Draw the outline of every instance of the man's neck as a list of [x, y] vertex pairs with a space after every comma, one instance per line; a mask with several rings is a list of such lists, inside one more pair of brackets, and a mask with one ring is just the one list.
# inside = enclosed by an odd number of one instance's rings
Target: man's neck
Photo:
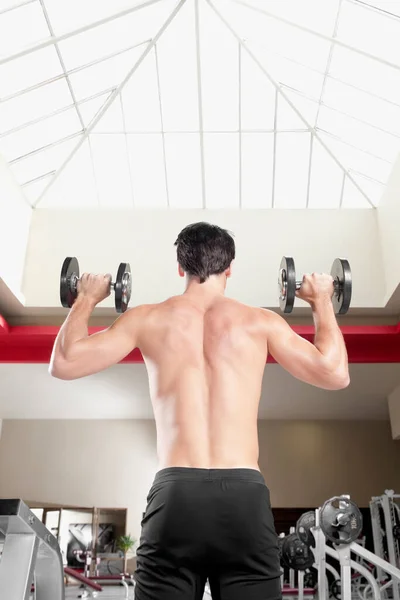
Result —
[[213, 275], [208, 278], [204, 283], [200, 283], [199, 278], [191, 277], [187, 277], [186, 284], [185, 294], [192, 295], [208, 297], [220, 295], [224, 295], [225, 291], [226, 283], [226, 277], [223, 275]]

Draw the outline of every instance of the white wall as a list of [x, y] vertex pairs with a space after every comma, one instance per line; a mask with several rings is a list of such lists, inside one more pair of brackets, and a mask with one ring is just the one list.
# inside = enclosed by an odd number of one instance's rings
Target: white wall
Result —
[[[0, 442], [0, 497], [20, 497], [28, 501], [90, 507], [128, 508], [127, 531], [137, 539], [140, 533], [141, 516], [146, 504], [146, 497], [157, 468], [155, 423], [151, 421], [55, 421], [5, 420], [2, 438]], [[305, 507], [316, 506], [332, 495], [348, 493], [362, 506], [367, 506], [370, 495], [378, 495], [388, 488], [400, 490], [400, 443], [392, 441], [389, 422], [307, 421], [260, 421], [259, 425], [260, 443], [260, 466], [270, 488], [273, 507]]]
[[399, 233], [400, 227], [400, 154], [393, 168], [389, 180], [377, 211], [379, 230], [385, 275], [387, 288], [385, 302], [388, 301], [400, 282], [400, 237]]
[[20, 497], [27, 501], [49, 503], [83, 507], [127, 508], [127, 531], [137, 537], [139, 533], [141, 516], [145, 508], [147, 494], [157, 468], [155, 423], [151, 421], [118, 420], [108, 421], [56, 421], [4, 420], [3, 435], [0, 441], [0, 497]]
[[[277, 283], [278, 269], [282, 255], [294, 255], [299, 276], [304, 271], [329, 271], [333, 260], [337, 256], [349, 258], [353, 270], [354, 284], [353, 306], [374, 307], [382, 306], [385, 285], [375, 212], [371, 210], [300, 210], [296, 211], [274, 210], [235, 211], [161, 210], [157, 211], [60, 210], [41, 209], [34, 212], [30, 234], [24, 290], [28, 306], [59, 306], [59, 278], [62, 261], [67, 255], [75, 255], [79, 258], [82, 270], [115, 273], [120, 261], [130, 261], [133, 273], [133, 292], [132, 305], [160, 301], [182, 291], [183, 282], [177, 276], [175, 249], [173, 245], [180, 230], [189, 223], [204, 220], [224, 226], [235, 233], [237, 253], [233, 276], [228, 288], [229, 295], [252, 305], [274, 307], [278, 304]], [[103, 305], [113, 306], [111, 296]]]
[[26, 251], [32, 210], [25, 199], [21, 188], [15, 181], [8, 165], [0, 155], [0, 277], [17, 298], [23, 302], [22, 290]]

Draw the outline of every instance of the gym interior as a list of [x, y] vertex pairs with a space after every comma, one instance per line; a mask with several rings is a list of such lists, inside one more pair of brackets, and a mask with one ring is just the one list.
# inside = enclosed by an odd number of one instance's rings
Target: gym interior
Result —
[[[131, 273], [131, 306], [156, 303], [184, 291], [178, 275], [174, 242], [181, 228], [198, 221], [212, 222], [234, 233], [237, 253], [226, 295], [251, 306], [268, 308], [281, 314], [278, 285], [281, 256], [293, 256], [298, 280], [307, 272], [329, 273], [334, 258], [346, 258], [351, 266], [352, 290], [350, 310], [337, 317], [347, 346], [351, 383], [345, 390], [325, 391], [297, 381], [267, 356], [258, 419], [259, 465], [270, 491], [277, 534], [289, 534], [303, 512], [316, 510], [333, 497], [348, 495], [361, 511], [365, 549], [400, 569], [399, 540], [400, 440], [400, 58], [395, 52], [400, 31], [400, 4], [389, 0], [283, 0], [116, 0], [112, 1], [6, 0], [0, 7], [0, 494], [0, 549], [5, 546], [8, 521], [26, 506], [39, 524], [35, 533], [43, 541], [49, 531], [57, 541], [66, 572], [62, 592], [66, 597], [133, 598], [135, 558], [147, 496], [158, 468], [156, 431], [143, 358], [137, 350], [106, 371], [75, 381], [62, 381], [49, 376], [49, 363], [54, 340], [69, 310], [60, 304], [60, 271], [65, 257], [78, 257], [81, 272], [111, 273], [114, 281], [121, 261], [129, 262]], [[292, 312], [283, 316], [299, 335], [313, 341], [314, 328], [310, 306], [297, 298]], [[285, 582], [292, 598], [317, 597], [317, 579], [304, 588], [297, 566], [285, 565]], [[90, 333], [110, 326], [117, 317], [113, 293], [92, 313]], [[380, 597], [399, 599], [398, 571]], [[386, 530], [380, 500], [390, 500], [393, 531]], [[374, 587], [365, 583], [361, 591], [352, 583], [352, 597], [373, 598]], [[330, 574], [328, 595], [346, 598], [345, 592], [333, 588]], [[38, 579], [37, 598], [49, 599]], [[6, 600], [29, 598], [18, 591]], [[10, 499], [21, 499], [24, 505], [3, 503]], [[379, 555], [377, 535], [385, 548]]]

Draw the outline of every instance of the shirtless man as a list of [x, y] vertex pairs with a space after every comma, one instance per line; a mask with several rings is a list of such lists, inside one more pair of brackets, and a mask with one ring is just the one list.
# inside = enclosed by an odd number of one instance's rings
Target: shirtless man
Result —
[[160, 468], [148, 496], [139, 549], [137, 553], [136, 600], [202, 600], [205, 583], [208, 577], [214, 600], [276, 600], [281, 597], [279, 558], [268, 489], [258, 467], [257, 417], [263, 373], [268, 352], [293, 376], [312, 385], [329, 390], [341, 389], [349, 384], [347, 352], [332, 306], [333, 282], [329, 275], [306, 275], [298, 294], [312, 306], [316, 332], [314, 345], [299, 337], [280, 316], [267, 310], [247, 306], [223, 296], [235, 254], [234, 240], [226, 230], [206, 223], [196, 223], [185, 228], [176, 240], [179, 275], [186, 278], [186, 291], [159, 304], [138, 306], [121, 315], [111, 327], [99, 333], [88, 336], [88, 320], [95, 306], [109, 295], [110, 276], [82, 275], [78, 296], [56, 339], [50, 366], [51, 375], [63, 379], [75, 379], [95, 373], [119, 362], [137, 346], [142, 352], [148, 372], [150, 392], [157, 428], [157, 443]]

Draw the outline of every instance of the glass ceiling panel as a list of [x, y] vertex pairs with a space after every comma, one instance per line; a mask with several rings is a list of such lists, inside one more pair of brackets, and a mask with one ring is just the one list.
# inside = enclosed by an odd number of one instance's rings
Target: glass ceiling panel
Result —
[[201, 3], [200, 8], [200, 37], [201, 59], [202, 96], [204, 129], [210, 131], [237, 131], [239, 127], [239, 56], [238, 45], [235, 39], [226, 27], [215, 15], [206, 3]]
[[219, 134], [207, 133], [204, 136], [205, 175], [206, 183], [205, 187], [206, 193], [206, 207], [211, 209], [216, 208], [239, 208], [239, 135], [231, 133], [221, 133]]
[[[348, 170], [370, 199], [377, 204], [400, 148], [400, 71], [284, 23], [285, 19], [329, 37], [333, 36], [340, 6], [338, 40], [400, 65], [400, 19], [382, 12], [400, 13], [397, 2], [389, 0], [301, 0], [212, 0], [216, 6], [312, 128], [317, 124], [317, 132], [343, 166], [342, 170], [314, 138], [310, 162], [310, 133], [304, 133], [305, 123], [279, 93], [276, 107], [276, 88], [205, 0], [199, 0], [200, 25], [200, 79], [197, 67], [195, 1], [187, 1], [153, 49], [100, 120], [90, 136], [54, 187], [66, 186], [62, 199], [53, 195], [52, 206], [62, 206], [64, 202], [79, 204], [70, 178], [79, 178], [83, 168], [88, 170], [82, 189], [88, 190], [84, 206], [194, 207], [202, 207], [201, 138], [199, 134], [199, 114], [203, 116], [206, 205], [211, 208], [272, 206], [280, 208], [339, 207], [343, 190], [343, 207], [369, 207], [368, 203], [352, 182], [343, 185], [343, 170]], [[25, 184], [27, 198], [33, 203], [80, 138], [59, 142], [68, 136], [78, 136], [82, 128], [54, 45], [0, 66], [0, 150], [9, 162], [28, 154], [10, 165], [18, 181]], [[126, 77], [179, 1], [163, 0], [58, 43], [69, 73], [69, 78], [86, 128]], [[50, 33], [39, 1], [4, 0], [0, 7], [0, 59], [49, 37]], [[145, 0], [71, 0], [67, 4], [54, 0], [44, 0], [56, 36], [142, 4]], [[325, 76], [331, 49], [333, 58]], [[277, 19], [262, 13], [271, 11]]]
[[165, 130], [180, 131], [194, 131], [199, 129], [198, 87], [197, 82], [197, 67], [194, 2], [186, 2], [160, 39], [157, 45], [157, 55], [164, 126]]
[[332, 79], [327, 79], [324, 92], [324, 101], [327, 106], [339, 109], [339, 110], [394, 134], [400, 135], [400, 107], [343, 84]]
[[398, 41], [399, 37], [399, 21], [389, 17], [380, 12], [367, 10], [358, 4], [349, 2], [344, 2], [342, 7], [337, 35], [338, 39], [344, 42], [374, 55], [392, 62], [400, 62], [400, 53]]
[[6, 136], [0, 139], [0, 150], [4, 155], [7, 161], [11, 161], [15, 159], [61, 139], [79, 131], [81, 128], [75, 109], [70, 110], [25, 128], [15, 133]]
[[344, 179], [344, 172], [337, 164], [318, 140], [314, 136], [312, 144], [311, 166], [309, 196], [308, 204], [309, 208], [339, 208], [340, 204]]
[[63, 171], [55, 183], [44, 196], [40, 203], [40, 208], [80, 208], [84, 209], [98, 207], [99, 205], [95, 179], [94, 178], [90, 147], [87, 139], [79, 149], [71, 161], [68, 166], [68, 170]]
[[72, 151], [79, 141], [79, 137], [60, 143], [35, 154], [31, 155], [24, 159], [9, 165], [16, 179], [21, 185], [36, 178], [56, 170], [61, 166], [67, 157]]
[[23, 191], [24, 194], [31, 206], [35, 206], [34, 205], [39, 197], [44, 191], [46, 187], [49, 183], [53, 175], [49, 175], [45, 177], [34, 181], [24, 186]]
[[386, 183], [392, 169], [392, 163], [373, 155], [362, 151], [342, 142], [319, 130], [319, 135], [343, 165], [348, 169], [353, 169], [383, 183]]
[[400, 149], [400, 139], [392, 136], [368, 125], [329, 109], [325, 107], [321, 107], [318, 120], [318, 127], [324, 130], [334, 134], [344, 141], [361, 149], [374, 154], [392, 163], [393, 163]]
[[343, 48], [336, 46], [333, 52], [330, 68], [330, 74], [354, 86], [371, 93], [379, 95], [400, 105], [400, 71], [388, 66]]
[[90, 144], [93, 161], [93, 167], [96, 180], [96, 184], [100, 207], [106, 207], [127, 208], [133, 206], [133, 201], [130, 170], [127, 149], [127, 141], [125, 135], [102, 134], [95, 134], [90, 136]]
[[342, 206], [344, 208], [372, 208], [368, 201], [364, 196], [357, 188], [348, 177], [346, 177], [344, 186]]
[[54, 47], [48, 47], [23, 57], [0, 66], [0, 98], [3, 99], [22, 90], [29, 88], [49, 79], [62, 75], [63, 71], [55, 49]]
[[306, 133], [278, 133], [276, 143], [275, 185], [274, 198], [274, 207], [287, 209], [292, 208], [305, 208], [307, 200], [308, 179], [310, 147], [310, 134]]
[[400, 6], [398, 0], [357, 0], [360, 5], [365, 5], [370, 7], [374, 7], [386, 12], [390, 13], [394, 15], [400, 16]]
[[252, 10], [234, 2], [226, 2], [226, 0], [218, 0], [215, 4], [216, 6], [241, 37], [250, 43], [266, 45], [278, 53], [296, 60], [302, 64], [324, 72], [327, 64], [330, 48], [330, 43], [280, 22], [265, 15], [261, 12]]
[[103, 19], [131, 7], [143, 4], [145, 0], [112, 0], [83, 0], [68, 0], [68, 2], [60, 2], [60, 0], [45, 0], [45, 4], [54, 30], [57, 35], [77, 29], [89, 23]]
[[367, 195], [375, 206], [378, 206], [382, 198], [385, 188], [385, 186], [366, 177], [361, 176], [357, 173], [351, 172], [352, 177]]
[[202, 201], [201, 165], [200, 144], [200, 135], [196, 133], [183, 133], [171, 134], [167, 133], [165, 136], [165, 148], [168, 179], [169, 200], [171, 208], [202, 208]]
[[[121, 133], [125, 132], [124, 120], [123, 116], [122, 107], [121, 97], [115, 99], [106, 111], [98, 123], [93, 130], [94, 133]], [[86, 103], [82, 105], [83, 109], [86, 105]], [[92, 112], [92, 116], [90, 119], [91, 121], [94, 115]], [[103, 102], [105, 102], [105, 98], [103, 95]], [[89, 116], [89, 110], [88, 112], [88, 118]]]
[[59, 45], [67, 69], [71, 69], [126, 48], [152, 38], [156, 34], [177, 4], [177, 0], [165, 0], [161, 2], [130, 14], [121, 19], [117, 19], [108, 23], [63, 41]]
[[[20, 96], [0, 104], [0, 131], [5, 132], [9, 131], [17, 127], [50, 114], [61, 108], [72, 105], [73, 101], [65, 79], [63, 79]], [[5, 133], [0, 133], [1, 137]]]
[[266, 129], [270, 130], [274, 129], [275, 109], [275, 102], [276, 90], [266, 77], [259, 67], [248, 54], [242, 51], [241, 56], [241, 124], [242, 130], [255, 130]]
[[[149, 131], [153, 132], [162, 130], [160, 108], [160, 103], [155, 50], [153, 49], [143, 62], [141, 63], [136, 72], [125, 87], [122, 93], [122, 101], [124, 113], [125, 127], [127, 132], [144, 132]], [[98, 126], [101, 127], [101, 121]]]
[[[281, 94], [278, 95], [277, 118], [277, 129], [280, 130], [303, 130], [303, 131], [308, 129], [306, 125], [295, 111], [289, 104]], [[292, 103], [297, 107], [297, 103], [296, 101]]]
[[168, 204], [165, 175], [164, 158], [162, 135], [158, 134], [144, 135], [146, 134], [127, 135], [129, 157], [132, 180], [134, 206], [144, 208], [166, 208]]
[[29, 46], [38, 41], [49, 37], [50, 33], [41, 7], [39, 2], [22, 6], [13, 10], [0, 15], [0, 57], [10, 55], [25, 47]]
[[268, 134], [244, 133], [241, 137], [241, 204], [242, 208], [271, 208], [272, 204], [273, 170], [274, 156], [274, 134]]
[[117, 87], [125, 78], [140, 57], [143, 52], [145, 47], [136, 48], [75, 73], [71, 74], [69, 78], [77, 100], [83, 99], [96, 93], [114, 86]]
[[302, 3], [297, 0], [244, 0], [246, 4], [272, 13], [278, 16], [312, 29], [326, 35], [332, 34], [340, 2], [337, 0], [331, 0], [328, 2], [321, 2], [321, 0], [302, 0]]

